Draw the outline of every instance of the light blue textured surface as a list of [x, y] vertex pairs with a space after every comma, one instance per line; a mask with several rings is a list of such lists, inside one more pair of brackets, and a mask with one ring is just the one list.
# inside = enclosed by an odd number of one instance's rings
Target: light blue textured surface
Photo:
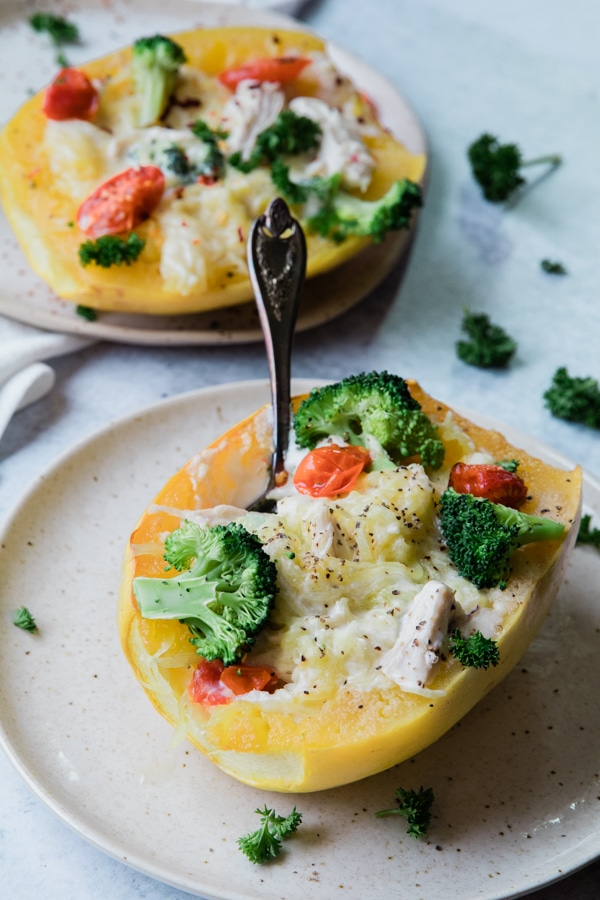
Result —
[[[408, 271], [400, 287], [394, 274], [365, 302], [335, 322], [297, 337], [293, 375], [333, 378], [361, 369], [385, 368], [416, 379], [433, 395], [520, 427], [600, 476], [600, 433], [551, 418], [540, 398], [558, 365], [566, 365], [572, 374], [600, 377], [600, 280], [598, 276], [600, 185], [597, 148], [600, 142], [600, 5], [586, 0], [504, 0], [324, 0], [307, 5], [303, 17], [313, 28], [363, 58], [395, 83], [420, 114], [429, 138], [432, 157], [430, 190]], [[110, 421], [161, 398], [206, 385], [266, 376], [262, 346], [170, 349], [101, 345], [54, 363], [58, 385], [50, 396], [14, 418], [0, 445], [0, 513], [5, 514], [35, 476], [74, 441]], [[71, 832], [35, 799], [3, 756], [0, 760], [0, 894], [12, 900], [106, 900], [181, 900], [187, 895], [138, 874], [104, 855]], [[564, 154], [564, 165], [509, 209], [484, 203], [468, 172], [465, 149], [484, 129], [519, 144], [527, 157], [555, 151]], [[486, 311], [518, 341], [518, 355], [509, 371], [499, 374], [480, 371], [459, 363], [454, 352], [463, 307]], [[596, 865], [532, 896], [539, 900], [592, 900], [600, 895], [600, 867]], [[538, 267], [543, 257], [561, 260], [570, 272], [565, 278], [547, 276]]]

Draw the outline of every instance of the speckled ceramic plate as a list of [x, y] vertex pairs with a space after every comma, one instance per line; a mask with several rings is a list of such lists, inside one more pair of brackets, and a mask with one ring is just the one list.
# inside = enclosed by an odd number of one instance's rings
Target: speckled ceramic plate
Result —
[[[181, 316], [148, 316], [102, 312], [91, 324], [77, 315], [75, 305], [59, 298], [31, 271], [3, 213], [0, 211], [0, 259], [2, 263], [2, 282], [0, 288], [0, 314], [53, 331], [81, 334], [97, 339], [149, 345], [205, 345], [259, 341], [262, 335], [254, 303], [197, 314]], [[249, 2], [245, 7], [185, 0], [121, 0], [115, 4], [99, 0], [82, 0], [75, 9], [66, 0], [44, 0], [41, 9], [65, 14], [80, 27], [82, 45], [64, 48], [70, 62], [74, 65], [124, 46], [144, 33], [174, 31], [201, 26], [232, 25], [261, 25], [303, 29], [305, 25], [265, 8], [268, 3]], [[344, 265], [308, 281], [298, 316], [298, 331], [318, 326], [345, 312], [369, 294], [408, 253], [413, 231], [394, 233], [382, 244], [369, 247]], [[47, 39], [32, 31], [26, 20], [31, 11], [21, 0], [0, 0], [0, 125], [9, 119], [29, 94], [47, 84], [56, 73], [55, 53]], [[347, 73], [376, 103], [381, 121], [414, 153], [426, 153], [426, 139], [418, 118], [395, 87], [365, 64], [336, 45], [328, 45], [329, 54], [340, 70]]]
[[[156, 491], [191, 455], [268, 398], [267, 382], [245, 382], [187, 394], [164, 402], [101, 431], [58, 460], [31, 488], [2, 534], [0, 594], [0, 743], [24, 779], [47, 806], [98, 848], [152, 877], [212, 900], [330, 900], [336, 896], [385, 900], [400, 894], [389, 886], [401, 884], [402, 900], [448, 900], [495, 900], [519, 896], [561, 877], [600, 855], [599, 767], [600, 721], [595, 675], [600, 647], [600, 554], [591, 548], [576, 548], [567, 577], [548, 621], [517, 669], [448, 734], [417, 757], [385, 773], [350, 786], [307, 796], [263, 793], [232, 780], [186, 744], [171, 748], [172, 730], [151, 707], [121, 654], [115, 621], [120, 560], [133, 523]], [[237, 849], [236, 838], [258, 826], [254, 809], [266, 803], [286, 814], [295, 803], [304, 815], [302, 826], [273, 865], [253, 866]], [[436, 797], [429, 839], [407, 837], [402, 819], [374, 819], [375, 810], [393, 806], [396, 787], [432, 786]], [[498, 425], [514, 443], [559, 465], [567, 463], [546, 447], [515, 431]], [[26, 602], [40, 626], [36, 636], [11, 625], [13, 609]], [[600, 485], [585, 477], [586, 510], [600, 516]], [[296, 392], [312, 385], [297, 381]]]

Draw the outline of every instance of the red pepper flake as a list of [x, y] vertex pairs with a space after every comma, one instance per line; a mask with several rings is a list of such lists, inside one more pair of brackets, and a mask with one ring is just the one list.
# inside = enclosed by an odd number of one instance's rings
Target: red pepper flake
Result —
[[238, 233], [238, 237], [240, 242], [243, 242], [244, 240], [243, 230], [242, 230], [241, 226], [237, 228]]

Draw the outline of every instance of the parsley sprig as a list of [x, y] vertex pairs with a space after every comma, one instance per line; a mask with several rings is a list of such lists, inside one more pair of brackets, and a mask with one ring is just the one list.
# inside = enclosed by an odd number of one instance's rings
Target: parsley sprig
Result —
[[374, 814], [378, 818], [390, 816], [402, 816], [406, 818], [408, 823], [407, 834], [415, 838], [427, 835], [431, 820], [431, 808], [434, 801], [434, 794], [432, 788], [424, 789], [422, 785], [418, 791], [411, 789], [397, 788], [396, 797], [398, 801], [398, 808], [380, 810]]
[[105, 235], [95, 240], [87, 240], [79, 246], [79, 260], [82, 267], [94, 264], [103, 268], [109, 268], [114, 265], [129, 265], [136, 261], [144, 248], [146, 241], [133, 231], [124, 239], [116, 235]]
[[24, 606], [23, 606], [14, 611], [13, 624], [22, 629], [31, 633], [36, 633], [38, 629], [34, 618], [30, 611]]
[[57, 64], [62, 67], [68, 67], [68, 62], [62, 51], [63, 45], [79, 43], [80, 35], [78, 27], [67, 19], [49, 12], [39, 12], [32, 15], [29, 19], [29, 24], [36, 32], [48, 34], [57, 53], [56, 58]]
[[302, 820], [302, 814], [297, 811], [295, 806], [287, 817], [277, 815], [274, 809], [268, 809], [265, 804], [264, 809], [256, 809], [255, 811], [261, 818], [261, 826], [253, 832], [238, 839], [238, 844], [243, 853], [255, 864], [265, 863], [278, 856], [281, 850], [283, 840], [296, 831]]
[[600, 528], [591, 527], [592, 516], [590, 514], [582, 515], [580, 526], [577, 537], [576, 542], [579, 545], [590, 545], [600, 549]]
[[486, 201], [497, 203], [501, 203], [509, 199], [525, 183], [525, 179], [521, 173], [522, 169], [529, 166], [545, 164], [555, 168], [562, 162], [562, 158], [555, 154], [542, 156], [535, 159], [524, 161], [519, 147], [513, 143], [501, 144], [497, 138], [485, 132], [469, 146], [467, 155], [471, 166], [473, 176], [480, 186]]

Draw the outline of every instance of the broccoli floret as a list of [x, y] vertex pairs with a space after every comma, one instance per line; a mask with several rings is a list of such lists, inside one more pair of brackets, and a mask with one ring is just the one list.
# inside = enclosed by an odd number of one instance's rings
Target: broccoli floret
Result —
[[293, 181], [290, 177], [290, 172], [289, 168], [282, 159], [276, 159], [271, 166], [271, 179], [278, 192], [291, 204], [297, 205], [306, 203], [312, 195], [324, 203], [328, 203], [330, 199], [339, 189], [341, 176], [336, 174], [327, 178], [316, 177], [300, 181]]
[[562, 160], [559, 155], [548, 155], [528, 161], [523, 161], [520, 149], [516, 144], [500, 144], [497, 138], [484, 132], [468, 149], [468, 157], [474, 177], [481, 187], [485, 198], [491, 202], [500, 203], [510, 198], [519, 187], [525, 183], [525, 179], [520, 173], [520, 169], [529, 166], [541, 164], [548, 164], [553, 167], [559, 166]]
[[376, 244], [383, 241], [388, 232], [401, 230], [409, 227], [413, 211], [422, 205], [422, 192], [418, 185], [407, 179], [400, 180], [394, 183], [383, 197], [374, 201], [368, 201], [340, 189], [341, 175], [337, 173], [327, 178], [319, 177], [298, 181], [291, 180], [289, 167], [280, 156], [271, 162], [271, 178], [279, 193], [291, 204], [300, 205], [314, 198], [319, 201], [316, 213], [305, 212], [308, 216], [306, 223], [309, 229], [333, 241], [340, 243], [350, 236], [370, 237]]
[[465, 667], [482, 668], [487, 670], [491, 666], [496, 667], [500, 660], [499, 650], [497, 644], [493, 639], [485, 637], [481, 632], [477, 631], [465, 638], [457, 629], [452, 636], [450, 647], [452, 655]]
[[282, 156], [297, 155], [316, 149], [320, 144], [322, 133], [320, 126], [310, 118], [298, 115], [290, 110], [283, 110], [271, 126], [262, 131], [257, 137], [255, 144], [249, 159], [244, 160], [239, 152], [233, 153], [229, 159], [230, 164], [241, 171], [247, 173], [262, 165], [268, 165], [280, 160]]
[[433, 424], [423, 412], [420, 405], [411, 395], [405, 381], [401, 377], [385, 372], [358, 373], [337, 383], [313, 390], [298, 408], [294, 420], [294, 427], [297, 445], [303, 448], [313, 449], [319, 441], [333, 435], [341, 437], [349, 444], [367, 447], [374, 458], [373, 469], [391, 468], [399, 461], [418, 454], [425, 465], [437, 468], [443, 463], [444, 447]]
[[339, 242], [350, 236], [358, 236], [369, 237], [376, 243], [382, 242], [389, 232], [409, 228], [413, 211], [422, 206], [422, 189], [415, 183], [405, 178], [395, 182], [379, 200], [369, 201], [354, 196], [343, 190], [332, 191], [319, 212], [309, 217], [307, 221], [308, 228], [323, 236]]
[[95, 240], [85, 241], [78, 249], [80, 264], [84, 267], [93, 264], [105, 268], [109, 268], [114, 265], [129, 265], [138, 259], [145, 245], [146, 241], [138, 236], [135, 232], [131, 232], [125, 240], [115, 235], [105, 235]]
[[561, 367], [556, 370], [550, 387], [543, 395], [546, 406], [554, 416], [573, 422], [584, 424], [593, 428], [600, 428], [600, 387], [597, 380], [590, 377], [571, 377], [565, 367]]
[[167, 109], [176, 84], [180, 66], [186, 62], [186, 56], [182, 48], [170, 38], [160, 35], [139, 39], [133, 44], [132, 61], [133, 73], [136, 91], [140, 98], [140, 112], [139, 123], [142, 127], [153, 124], [160, 119]]
[[186, 154], [182, 149], [173, 143], [162, 151], [165, 161], [165, 165], [167, 169], [177, 175], [180, 179], [184, 179], [192, 173], [193, 169]]
[[560, 523], [540, 517], [532, 516], [482, 498], [477, 498], [470, 494], [460, 494], [449, 488], [442, 495], [440, 507], [440, 521], [442, 534], [450, 557], [460, 575], [468, 579], [479, 588], [498, 586], [503, 590], [511, 570], [511, 556], [516, 549], [530, 542], [561, 539], [565, 527]]
[[142, 617], [152, 619], [178, 619], [188, 626], [192, 634], [190, 640], [199, 655], [208, 660], [220, 659], [226, 667], [238, 661], [254, 640], [254, 635], [265, 623], [276, 594], [276, 567], [265, 551], [259, 539], [238, 523], [206, 527], [187, 521], [166, 539], [164, 556], [169, 566], [183, 573], [170, 579], [139, 577], [132, 582]]
[[202, 120], [198, 120], [192, 127], [193, 132], [207, 147], [207, 155], [205, 160], [202, 174], [210, 175], [216, 179], [223, 177], [225, 164], [225, 158], [219, 146], [219, 141], [227, 137], [227, 132], [216, 130], [212, 130], [208, 124]]
[[487, 315], [483, 313], [473, 313], [465, 311], [461, 325], [469, 340], [459, 340], [456, 344], [456, 351], [459, 358], [464, 362], [470, 365], [482, 368], [503, 368], [507, 366], [517, 349], [517, 343], [499, 326], [492, 323]]

